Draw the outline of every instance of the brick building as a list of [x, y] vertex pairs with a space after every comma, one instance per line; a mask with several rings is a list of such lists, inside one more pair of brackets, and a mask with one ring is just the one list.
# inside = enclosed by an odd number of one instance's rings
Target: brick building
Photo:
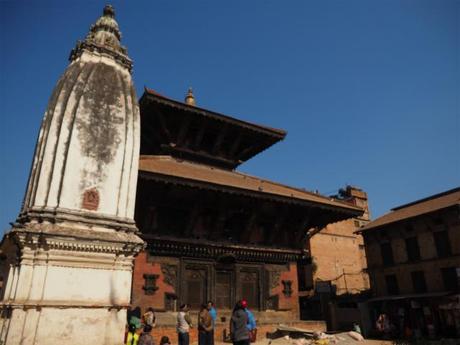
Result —
[[[174, 313], [181, 303], [189, 303], [195, 311], [206, 300], [215, 300], [219, 314], [217, 340], [237, 299], [246, 298], [251, 309], [255, 311], [260, 324], [291, 322], [299, 319], [299, 292], [309, 290], [311, 265], [308, 230], [323, 227], [330, 223], [361, 215], [364, 210], [356, 205], [241, 173], [235, 170], [240, 164], [284, 138], [284, 131], [250, 123], [197, 107], [190, 91], [184, 103], [162, 96], [147, 88], [140, 101], [141, 125], [141, 153], [135, 215], [136, 222], [147, 245], [146, 250], [138, 256], [135, 263], [132, 292], [132, 306], [142, 308], [153, 307], [157, 311], [158, 321], [163, 333], [174, 332]], [[308, 327], [319, 327], [314, 323]]]
[[313, 235], [310, 239], [311, 256], [316, 268], [313, 277], [314, 281], [330, 281], [336, 294], [338, 295], [347, 294], [356, 294], [369, 289], [369, 283], [367, 274], [365, 270], [367, 266], [363, 240], [361, 235], [355, 231], [369, 222], [369, 214], [367, 194], [356, 187], [348, 186], [344, 189], [340, 189], [338, 198], [362, 208], [365, 211], [363, 215], [334, 223], [329, 224], [325, 227]]
[[364, 293], [369, 291], [369, 282], [366, 270], [367, 264], [362, 236], [355, 231], [369, 222], [369, 214], [367, 194], [356, 187], [349, 186], [339, 190], [339, 194], [334, 197], [362, 208], [365, 212], [360, 216], [329, 224], [323, 228], [317, 229], [311, 233], [310, 244], [313, 268], [313, 283], [314, 289], [300, 298], [302, 319], [322, 319], [327, 321], [328, 328], [332, 330], [345, 329], [351, 329], [353, 322], [362, 323], [361, 314], [358, 305], [364, 298]]
[[416, 334], [433, 335], [460, 335], [460, 305], [458, 301], [459, 291], [458, 276], [460, 268], [460, 187], [398, 207], [359, 230], [364, 239], [371, 287], [373, 297], [368, 301], [373, 322], [380, 313], [388, 313], [396, 333], [400, 335], [410, 330]]

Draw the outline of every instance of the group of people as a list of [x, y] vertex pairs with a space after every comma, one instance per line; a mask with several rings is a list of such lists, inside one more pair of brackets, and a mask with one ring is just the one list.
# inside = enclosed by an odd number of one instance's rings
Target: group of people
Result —
[[[139, 310], [133, 312], [128, 315], [128, 329], [125, 336], [125, 345], [155, 345], [154, 339], [151, 333], [156, 323], [156, 318], [155, 313], [153, 308], [148, 308], [146, 312], [140, 317], [140, 309], [135, 308]], [[171, 345], [168, 337], [164, 336], [160, 340], [160, 345]]]
[[[234, 345], [249, 345], [250, 342], [254, 342], [257, 334], [256, 321], [254, 316], [248, 308], [247, 301], [243, 299], [237, 302], [233, 310], [230, 322], [230, 337]], [[148, 308], [144, 314], [140, 317], [140, 311], [132, 313], [128, 316], [128, 327], [125, 339], [125, 345], [155, 345], [151, 330], [155, 327], [156, 318], [153, 308]], [[214, 331], [216, 324], [217, 316], [217, 312], [213, 302], [209, 301], [201, 306], [197, 319], [198, 339], [199, 345], [214, 345]], [[190, 313], [190, 304], [182, 304], [177, 315], [177, 323], [178, 345], [189, 345], [190, 341], [189, 333], [190, 329], [194, 327]], [[168, 337], [164, 336], [160, 340], [160, 345], [171, 345]]]
[[[251, 341], [255, 341], [256, 334], [257, 330], [256, 325], [256, 321], [253, 314], [248, 308], [247, 301], [243, 299], [237, 302], [233, 310], [230, 322], [230, 336], [234, 345], [248, 345]], [[212, 301], [208, 301], [206, 304], [202, 304], [198, 316], [197, 324], [198, 332], [198, 341], [199, 345], [214, 345], [214, 333], [217, 317], [217, 312]], [[193, 325], [189, 311], [191, 306], [187, 304], [180, 305], [180, 310], [177, 316], [178, 345], [189, 345], [189, 332]]]

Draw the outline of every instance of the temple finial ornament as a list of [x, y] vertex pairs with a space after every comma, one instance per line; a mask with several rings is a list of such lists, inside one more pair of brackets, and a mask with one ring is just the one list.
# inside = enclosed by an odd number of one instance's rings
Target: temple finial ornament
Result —
[[191, 87], [189, 87], [187, 94], [185, 98], [185, 103], [189, 105], [195, 106], [196, 104], [195, 98], [193, 94], [193, 91]]
[[104, 7], [103, 12], [103, 14], [107, 16], [109, 16], [113, 18], [115, 17], [115, 12], [113, 6], [109, 4], [108, 4]]
[[69, 60], [73, 61], [81, 56], [82, 52], [85, 50], [93, 52], [97, 52], [103, 55], [110, 56], [127, 68], [131, 71], [132, 66], [132, 62], [128, 56], [127, 49], [120, 43], [122, 35], [117, 22], [115, 19], [115, 11], [112, 5], [106, 5], [103, 10], [103, 15], [92, 25], [91, 25], [88, 33], [84, 41], [78, 41], [76, 46], [71, 52]]

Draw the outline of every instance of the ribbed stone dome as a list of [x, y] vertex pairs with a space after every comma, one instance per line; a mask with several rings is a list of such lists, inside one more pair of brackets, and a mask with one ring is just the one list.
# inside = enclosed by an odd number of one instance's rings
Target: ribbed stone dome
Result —
[[97, 223], [98, 219], [105, 224], [112, 222], [114, 226], [135, 229], [133, 218], [137, 176], [140, 134], [138, 104], [130, 72], [132, 63], [120, 43], [121, 34], [115, 21], [113, 8], [106, 6], [103, 14], [91, 28], [89, 34], [83, 42], [78, 42], [70, 57], [71, 62], [52, 93], [41, 127], [22, 211], [18, 220], [21, 223], [37, 220], [49, 220], [53, 222], [64, 220], [84, 222], [89, 219]]

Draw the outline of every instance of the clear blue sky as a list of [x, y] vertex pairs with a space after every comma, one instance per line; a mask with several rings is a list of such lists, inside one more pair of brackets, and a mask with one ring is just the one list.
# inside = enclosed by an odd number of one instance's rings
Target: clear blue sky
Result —
[[[369, 193], [372, 216], [379, 216], [394, 206], [452, 188], [460, 185], [460, 1], [439, 0], [257, 1], [113, 1], [124, 42], [135, 64], [133, 78], [140, 97], [144, 84], [172, 98], [182, 100], [189, 85], [193, 86], [198, 104], [203, 107], [246, 120], [288, 130], [287, 138], [240, 167], [242, 171], [291, 185], [330, 194], [346, 184], [357, 185]], [[77, 39], [84, 38], [90, 25], [99, 17], [105, 2], [1, 1], [0, 6], [0, 132], [0, 231], [16, 218], [25, 189], [37, 134], [48, 99], [57, 80], [68, 64], [67, 58]]]

